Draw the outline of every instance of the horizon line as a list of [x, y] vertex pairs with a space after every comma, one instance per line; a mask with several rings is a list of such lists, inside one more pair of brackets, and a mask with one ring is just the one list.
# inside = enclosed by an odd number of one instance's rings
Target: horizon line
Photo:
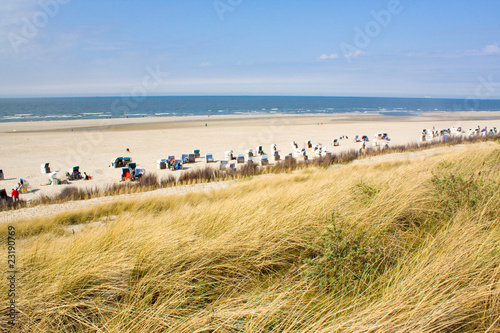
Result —
[[[435, 99], [456, 100], [468, 100], [474, 98], [466, 97], [436, 97], [432, 96], [414, 97], [405, 96], [407, 97], [385, 96], [353, 96], [347, 95], [343, 96], [339, 95], [252, 95], [239, 94], [203, 95], [194, 94], [184, 95], [153, 95], [149, 96], [129, 95], [75, 95], [61, 96], [57, 95], [53, 96], [42, 95], [36, 96], [6, 96], [4, 97], [0, 96], [0, 100], [13, 99], [43, 99], [88, 98], [122, 98], [126, 97], [135, 98], [137, 97], [142, 98], [165, 98], [174, 97], [172, 98], [181, 97], [271, 97], [304, 98], [368, 98], [391, 99], [426, 99], [431, 100]], [[476, 98], [474, 99], [485, 101], [500, 101], [500, 98]]]

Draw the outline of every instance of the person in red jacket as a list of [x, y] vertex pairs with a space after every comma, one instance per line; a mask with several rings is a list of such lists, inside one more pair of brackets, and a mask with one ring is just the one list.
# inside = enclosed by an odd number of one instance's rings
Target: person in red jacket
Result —
[[16, 189], [12, 189], [12, 191], [11, 195], [13, 199], [14, 203], [19, 201], [19, 193]]

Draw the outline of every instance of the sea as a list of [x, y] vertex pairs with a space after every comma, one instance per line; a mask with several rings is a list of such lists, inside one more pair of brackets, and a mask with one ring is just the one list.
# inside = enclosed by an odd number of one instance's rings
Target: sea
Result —
[[159, 117], [182, 116], [231, 115], [297, 114], [323, 114], [354, 113], [377, 114], [392, 116], [419, 116], [426, 112], [491, 111], [500, 111], [500, 100], [468, 99], [406, 98], [352, 97], [311, 97], [289, 96], [179, 96], [157, 97], [89, 97], [67, 98], [0, 98], [0, 122], [19, 122], [65, 120], [85, 119]]

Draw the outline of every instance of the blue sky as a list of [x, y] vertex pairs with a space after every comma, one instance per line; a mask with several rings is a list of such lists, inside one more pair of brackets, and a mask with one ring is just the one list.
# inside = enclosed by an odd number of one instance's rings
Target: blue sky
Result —
[[[500, 98], [500, 0], [465, 1], [421, 0], [317, 0], [313, 1], [289, 0], [188, 0], [184, 1], [162, 0], [137, 1], [127, 0], [8, 0], [0, 5], [0, 97], [60, 96], [181, 95], [262, 95], [349, 96]], [[157, 72], [155, 81], [152, 72]]]

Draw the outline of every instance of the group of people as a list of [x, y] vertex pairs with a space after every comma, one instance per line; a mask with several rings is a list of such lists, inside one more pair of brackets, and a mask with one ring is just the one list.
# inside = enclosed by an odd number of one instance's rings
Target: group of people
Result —
[[11, 193], [11, 197], [14, 203], [20, 202], [19, 201], [19, 196], [23, 189], [24, 189], [28, 186], [28, 182], [22, 179], [19, 180], [17, 187], [13, 188], [12, 189]]
[[83, 177], [79, 170], [74, 170], [70, 175], [69, 171], [66, 175], [68, 179], [68, 181], [71, 180], [78, 180], [82, 179], [84, 180], [88, 180], [92, 179], [91, 175], [90, 177], [85, 171]]

